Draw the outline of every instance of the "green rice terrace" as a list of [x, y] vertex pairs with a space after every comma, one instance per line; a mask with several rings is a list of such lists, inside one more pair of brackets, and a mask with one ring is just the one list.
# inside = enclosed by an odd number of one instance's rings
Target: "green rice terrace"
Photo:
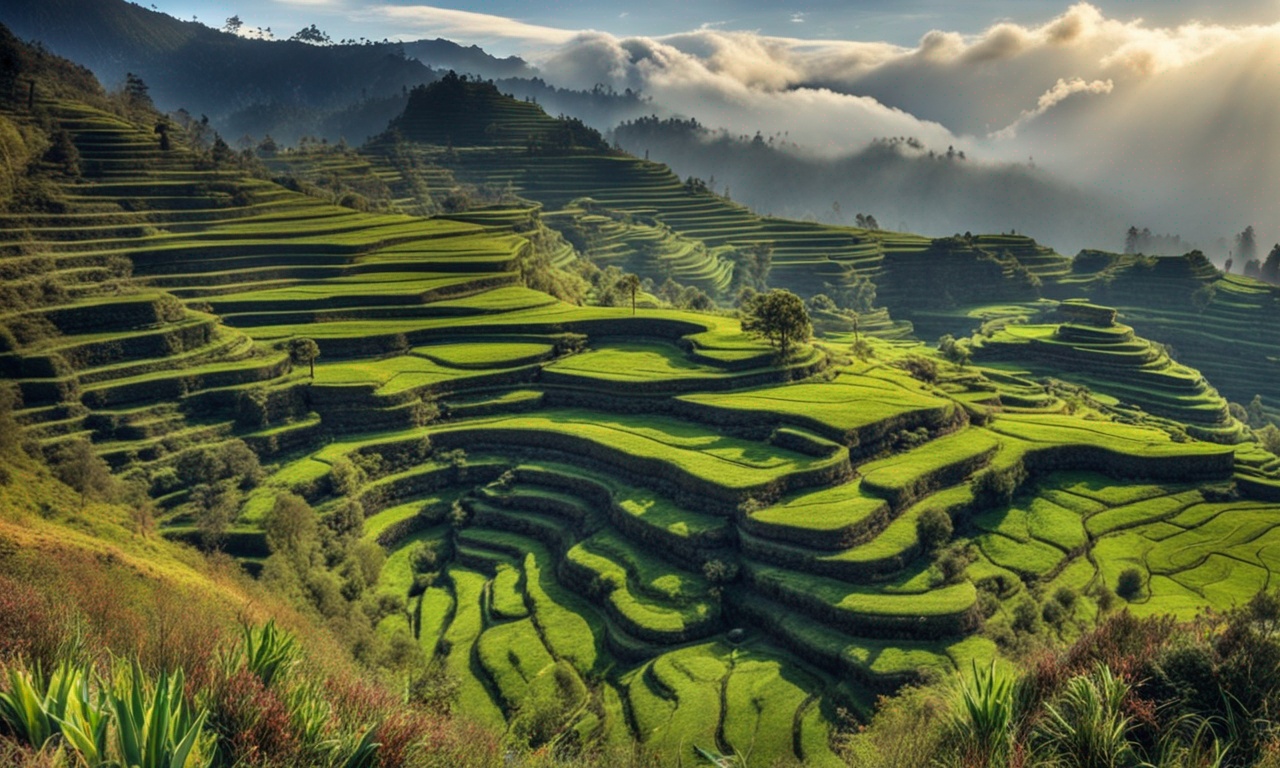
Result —
[[[532, 105], [487, 101], [453, 134], [411, 110], [396, 127], [441, 185], [468, 178], [510, 187], [520, 200], [424, 217], [403, 212], [411, 175], [382, 143], [355, 157], [352, 173], [386, 183], [393, 204], [362, 213], [225, 164], [208, 168], [181, 144], [162, 150], [154, 130], [77, 101], [47, 100], [40, 105], [75, 145], [84, 173], [53, 185], [61, 209], [0, 213], [6, 296], [27, 298], [0, 311], [0, 371], [20, 387], [23, 435], [50, 455], [83, 442], [155, 500], [166, 537], [224, 549], [250, 571], [271, 578], [289, 544], [273, 533], [282, 498], [300, 497], [327, 530], [386, 553], [352, 588], [377, 594], [376, 634], [417, 650], [456, 685], [452, 710], [529, 744], [632, 744], [691, 765], [702, 749], [734, 753], [761, 767], [789, 759], [837, 765], [832, 734], [904, 684], [992, 663], [1024, 632], [1016, 607], [1030, 603], [1054, 636], [1072, 640], [1119, 599], [1140, 616], [1243, 604], [1280, 570], [1280, 460], [1263, 449], [1215, 388], [1264, 386], [1271, 357], [1229, 387], [1174, 359], [1141, 334], [1181, 323], [1159, 306], [1131, 306], [1121, 273], [1106, 288], [1123, 315], [1083, 302], [1050, 303], [1054, 319], [1035, 324], [1039, 284], [1085, 296], [1097, 274], [1016, 235], [935, 240], [767, 218], [674, 177], [665, 167], [591, 145]], [[744, 250], [765, 242], [773, 251], [768, 283], [809, 296], [875, 281], [881, 307], [931, 323], [981, 321], [971, 308], [1010, 306], [1006, 321], [967, 343], [973, 359], [951, 363], [880, 309], [856, 319], [815, 306], [819, 336], [781, 353], [729, 313], [673, 310], [645, 287], [637, 307], [570, 303], [529, 286], [531, 262], [557, 269], [586, 257], [728, 296]], [[1274, 300], [1274, 288], [1205, 274], [1218, 293], [1184, 338], [1241, 328]], [[1225, 372], [1230, 352], [1174, 341], [1189, 361]], [[945, 274], [985, 288], [925, 303]]]

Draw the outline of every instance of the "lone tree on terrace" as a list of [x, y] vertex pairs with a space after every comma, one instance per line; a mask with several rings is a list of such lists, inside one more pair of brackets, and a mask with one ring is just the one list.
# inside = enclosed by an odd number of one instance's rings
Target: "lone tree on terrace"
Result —
[[641, 281], [638, 275], [632, 273], [628, 273], [620, 278], [619, 282], [619, 286], [628, 292], [630, 296], [633, 317], [636, 313], [636, 304], [637, 294], [641, 287]]
[[808, 340], [812, 333], [812, 325], [803, 301], [796, 294], [784, 289], [773, 289], [766, 293], [753, 295], [742, 305], [742, 327], [747, 332], [764, 336], [785, 355], [793, 343], [800, 343]]
[[320, 355], [320, 351], [318, 346], [314, 340], [307, 338], [300, 338], [292, 341], [289, 348], [289, 352], [293, 361], [299, 364], [308, 364], [310, 371], [310, 378], [314, 379], [314, 362]]

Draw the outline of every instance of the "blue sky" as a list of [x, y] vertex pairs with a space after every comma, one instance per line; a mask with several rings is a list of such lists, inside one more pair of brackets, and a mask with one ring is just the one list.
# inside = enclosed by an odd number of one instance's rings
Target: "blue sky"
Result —
[[[501, 28], [483, 29], [478, 24], [461, 31], [455, 26], [425, 24], [405, 26], [403, 17], [381, 12], [388, 7], [418, 5], [509, 18], [529, 25], [570, 30], [594, 29], [620, 36], [662, 36], [707, 26], [789, 37], [891, 42], [911, 46], [933, 28], [975, 35], [1000, 20], [1035, 25], [1066, 10], [1066, 0], [977, 0], [961, 4], [942, 0], [810, 0], [782, 4], [760, 0], [649, 0], [645, 2], [610, 0], [494, 0], [490, 2], [435, 3], [388, 0], [384, 3], [349, 0], [257, 0], [245, 3], [223, 0], [153, 0], [157, 9], [187, 20], [194, 16], [215, 27], [234, 12], [249, 26], [270, 27], [278, 38], [314, 22], [335, 38], [404, 38], [445, 36], [462, 43], [474, 43], [501, 55], [518, 54], [537, 47], [537, 42], [504, 32]], [[1095, 3], [1108, 17], [1123, 19], [1143, 18], [1155, 25], [1171, 25], [1195, 19], [1227, 24], [1280, 21], [1280, 0], [1239, 0], [1232, 2], [1145, 0], [1101, 0]]]

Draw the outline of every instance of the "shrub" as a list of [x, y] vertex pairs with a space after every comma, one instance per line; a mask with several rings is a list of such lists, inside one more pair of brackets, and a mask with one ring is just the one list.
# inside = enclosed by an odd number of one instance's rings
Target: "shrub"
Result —
[[936, 383], [938, 379], [938, 366], [934, 360], [918, 355], [910, 355], [894, 363], [897, 367], [901, 368], [914, 378], [926, 383]]
[[939, 338], [938, 349], [945, 359], [963, 368], [971, 360], [972, 354], [966, 342], [956, 340], [950, 333]]
[[953, 706], [953, 718], [949, 730], [948, 746], [961, 757], [960, 765], [1002, 765], [1012, 749], [1017, 710], [1014, 679], [996, 670], [994, 662], [988, 670], [980, 670], [974, 661], [972, 679], [960, 689], [959, 699]]
[[248, 490], [260, 483], [264, 475], [257, 456], [242, 440], [234, 439], [213, 447], [205, 447], [183, 454], [176, 463], [176, 470], [183, 483], [189, 486], [226, 480], [234, 480], [236, 485], [243, 490]]
[[329, 472], [330, 481], [335, 494], [343, 496], [349, 496], [357, 491], [366, 478], [365, 472], [354, 464], [346, 457], [340, 457], [333, 462]]
[[[51, 670], [56, 664], [67, 628], [68, 620], [64, 608], [43, 596], [34, 586], [0, 575], [0, 661], [11, 661], [20, 658], [35, 666]], [[0, 545], [0, 556], [12, 554], [18, 545], [5, 539]]]
[[269, 420], [269, 412], [268, 407], [269, 397], [265, 389], [261, 387], [256, 387], [251, 389], [242, 391], [237, 395], [235, 414], [236, 423], [241, 426], [251, 428], [258, 428], [265, 427]]
[[305, 500], [292, 493], [284, 492], [277, 495], [272, 509], [264, 516], [263, 527], [269, 549], [274, 553], [282, 553], [287, 555], [302, 556], [311, 551], [318, 541], [315, 513]]
[[350, 498], [346, 498], [339, 502], [331, 513], [325, 517], [324, 522], [339, 540], [349, 540], [359, 538], [362, 534], [365, 517], [363, 505], [358, 501]]
[[0, 455], [13, 455], [20, 447], [20, 438], [21, 430], [14, 416], [14, 412], [21, 407], [22, 401], [21, 392], [16, 383], [11, 381], [2, 381], [0, 385]]
[[704, 562], [702, 568], [703, 575], [711, 584], [719, 585], [731, 582], [737, 578], [739, 571], [738, 564], [718, 559], [712, 559]]
[[1026, 470], [1020, 464], [1015, 467], [1003, 470], [991, 468], [976, 476], [973, 482], [973, 493], [976, 506], [981, 509], [1001, 506], [1011, 502], [1018, 489], [1027, 477]]
[[1121, 572], [1117, 581], [1116, 594], [1130, 602], [1141, 596], [1143, 592], [1143, 581], [1142, 573], [1135, 567], [1130, 567]]
[[917, 519], [916, 526], [918, 539], [922, 547], [929, 552], [935, 552], [945, 545], [951, 538], [953, 531], [953, 525], [949, 514], [943, 509], [934, 507], [927, 510]]
[[1056, 627], [1061, 625], [1066, 619], [1068, 615], [1062, 604], [1054, 600], [1050, 599], [1043, 604], [1041, 608], [1041, 617], [1045, 623]]
[[1040, 613], [1035, 602], [1028, 597], [1024, 597], [1013, 606], [1012, 626], [1015, 631], [1029, 634], [1034, 633], [1039, 629]]
[[421, 541], [415, 544], [410, 556], [410, 565], [414, 572], [419, 574], [437, 571], [440, 564], [440, 558], [437, 543], [433, 541]]
[[61, 445], [55, 450], [50, 460], [50, 465], [55, 476], [80, 494], [80, 501], [82, 508], [89, 498], [102, 498], [110, 493], [114, 485], [108, 464], [95, 453], [90, 442], [82, 438], [78, 438]]
[[237, 518], [240, 502], [240, 493], [229, 483], [223, 482], [201, 484], [192, 489], [191, 495], [195, 522], [203, 547], [208, 550], [219, 550], [225, 542], [228, 530]]
[[967, 568], [976, 558], [976, 552], [971, 545], [956, 543], [945, 549], [937, 559], [936, 564], [940, 577], [941, 582], [947, 584], [956, 583], [962, 579]]

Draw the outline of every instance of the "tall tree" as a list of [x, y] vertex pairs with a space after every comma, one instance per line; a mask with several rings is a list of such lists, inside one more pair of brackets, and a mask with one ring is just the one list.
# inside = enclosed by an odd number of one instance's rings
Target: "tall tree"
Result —
[[767, 293], [751, 296], [742, 306], [742, 326], [745, 331], [765, 337], [785, 355], [789, 351], [792, 344], [806, 341], [812, 335], [812, 325], [803, 301], [795, 294], [784, 289], [774, 289]]
[[1262, 279], [1273, 284], [1280, 284], [1280, 244], [1276, 244], [1270, 252], [1264, 261], [1261, 268]]
[[636, 302], [637, 294], [641, 287], [641, 280], [638, 275], [632, 273], [628, 273], [621, 278], [619, 282], [620, 287], [629, 292], [630, 296], [633, 317], [636, 313]]
[[1140, 232], [1136, 226], [1130, 226], [1126, 233], [1124, 248], [1124, 254], [1135, 254], [1138, 252]]
[[154, 105], [149, 94], [149, 87], [141, 77], [129, 71], [126, 75], [124, 94], [129, 107], [133, 109], [152, 109]]
[[293, 35], [289, 40], [318, 45], [326, 45], [330, 43], [331, 39], [328, 34], [321, 30], [313, 23], [309, 27], [305, 27]]
[[51, 457], [51, 467], [55, 476], [80, 494], [80, 502], [82, 509], [88, 498], [103, 496], [111, 490], [113, 482], [108, 464], [94, 450], [92, 444], [86, 439], [78, 438], [61, 444]]
[[310, 378], [314, 379], [314, 362], [320, 355], [320, 349], [314, 340], [307, 338], [299, 338], [292, 341], [289, 348], [290, 355], [294, 362], [301, 364], [307, 364], [310, 368]]
[[1256, 240], [1254, 227], [1250, 224], [1240, 233], [1236, 237], [1236, 252], [1246, 262], [1256, 257]]
[[741, 286], [750, 287], [757, 290], [762, 290], [766, 288], [771, 269], [774, 247], [772, 242], [757, 242], [748, 247], [738, 249], [733, 256], [735, 264], [735, 276]]

